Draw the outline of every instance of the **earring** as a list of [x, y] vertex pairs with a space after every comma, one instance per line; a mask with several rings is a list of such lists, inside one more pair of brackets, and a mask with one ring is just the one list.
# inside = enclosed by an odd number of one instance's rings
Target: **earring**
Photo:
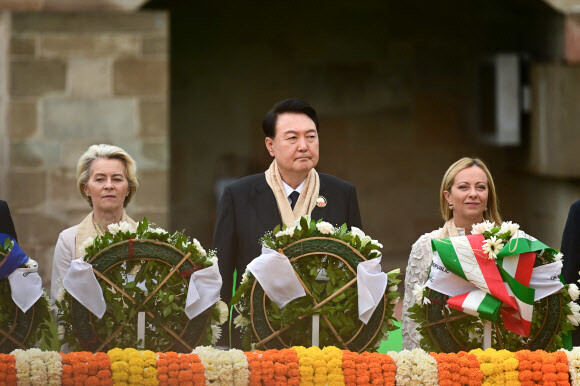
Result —
[[449, 209], [452, 210], [454, 209], [452, 208], [454, 208], [452, 204], [449, 204]]

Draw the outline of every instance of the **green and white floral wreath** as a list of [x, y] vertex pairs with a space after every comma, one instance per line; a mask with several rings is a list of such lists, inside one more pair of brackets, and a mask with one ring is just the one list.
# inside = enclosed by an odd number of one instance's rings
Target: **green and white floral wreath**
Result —
[[[385, 289], [366, 324], [359, 319], [357, 288], [357, 266], [381, 256], [381, 244], [355, 227], [348, 231], [346, 224], [338, 228], [323, 220], [313, 221], [303, 216], [293, 227], [278, 226], [261, 239], [262, 247], [283, 254], [289, 261], [305, 291], [306, 295], [291, 301], [281, 308], [265, 294], [264, 289], [249, 270], [244, 273], [242, 281], [231, 302], [239, 313], [233, 324], [243, 332], [243, 349], [257, 348], [261, 349], [311, 345], [312, 328], [310, 315], [320, 315], [320, 346], [336, 346], [356, 351], [376, 349], [389, 332], [396, 329], [393, 323], [393, 309], [400, 296], [397, 290], [399, 270], [388, 272]], [[386, 275], [380, 273], [380, 264], [374, 260], [377, 275]]]
[[[18, 275], [24, 278], [31, 274], [37, 276], [38, 263], [27, 257], [20, 249], [15, 241], [7, 237], [0, 245], [0, 267], [5, 269], [10, 264], [9, 259], [15, 256], [11, 252], [20, 252], [19, 262], [3, 274], [7, 275], [0, 280], [0, 353], [8, 353], [15, 349], [24, 349], [32, 347], [40, 342], [51, 339], [50, 328], [51, 318], [48, 298], [45, 292], [41, 289], [40, 284], [36, 284], [36, 289], [28, 292], [24, 299], [20, 298], [18, 304], [13, 300], [14, 296], [9, 280], [9, 276]], [[16, 283], [12, 286], [22, 290], [19, 286], [27, 285], [25, 278], [24, 283], [20, 282]]]
[[[215, 344], [221, 335], [221, 326], [227, 319], [228, 310], [226, 304], [219, 300], [196, 314], [191, 320], [187, 313], [186, 296], [192, 290], [189, 278], [213, 266], [217, 271], [217, 259], [215, 251], [206, 252], [196, 239], [191, 240], [181, 232], [169, 233], [163, 229], [151, 226], [145, 218], [135, 229], [125, 222], [109, 225], [108, 230], [103, 236], [87, 239], [82, 245], [84, 256], [79, 264], [91, 264], [106, 303], [106, 313], [99, 319], [66, 290], [62, 283], [56, 299], [58, 309], [59, 333], [62, 343], [67, 343], [70, 349], [100, 351], [114, 347], [133, 347], [144, 344], [145, 348], [155, 351], [190, 351], [194, 346]], [[135, 316], [142, 311], [149, 319], [149, 332], [144, 342], [139, 342]]]
[[[425, 351], [452, 352], [481, 348], [483, 344], [484, 319], [494, 322], [491, 347], [515, 351], [523, 349], [552, 351], [563, 346], [562, 336], [580, 324], [580, 306], [575, 303], [580, 293], [576, 284], [563, 285], [559, 279], [562, 255], [519, 230], [519, 225], [508, 221], [499, 226], [488, 221], [473, 226], [472, 235], [456, 237], [433, 241], [434, 257], [429, 280], [422, 286], [416, 284], [413, 293], [416, 303], [408, 309], [409, 316], [420, 325], [418, 329], [422, 337], [420, 344]], [[481, 288], [466, 295], [444, 294], [443, 288], [461, 285], [462, 270], [466, 267], [472, 249], [479, 258], [480, 275], [474, 275], [478, 268], [471, 271], [475, 281], [493, 283], [487, 276], [486, 266], [495, 266], [500, 275], [500, 284], [497, 288], [504, 288], [519, 308], [520, 318], [512, 318], [509, 313], [503, 311], [510, 306], [496, 299], [492, 289], [479, 296]], [[536, 282], [542, 280], [542, 286], [530, 282], [530, 276], [535, 274]], [[515, 333], [519, 324], [525, 327], [519, 333]], [[537, 297], [540, 286], [543, 293]]]

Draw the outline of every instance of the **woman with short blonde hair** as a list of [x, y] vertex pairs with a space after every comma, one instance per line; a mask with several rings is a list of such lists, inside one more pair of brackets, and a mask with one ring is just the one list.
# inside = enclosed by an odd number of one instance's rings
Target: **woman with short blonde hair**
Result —
[[55, 301], [63, 280], [73, 259], [79, 258], [84, 255], [83, 243], [105, 233], [109, 225], [123, 221], [128, 222], [131, 226], [136, 227], [136, 223], [125, 213], [125, 208], [130, 202], [138, 187], [138, 183], [136, 175], [136, 164], [132, 157], [120, 147], [105, 144], [91, 145], [80, 158], [77, 165], [77, 184], [82, 197], [87, 200], [92, 210], [81, 223], [65, 230], [60, 233], [55, 249], [52, 269], [51, 300]]
[[413, 293], [416, 288], [424, 286], [427, 280], [433, 257], [431, 242], [434, 239], [470, 234], [473, 225], [488, 219], [500, 226], [501, 220], [498, 209], [498, 202], [492, 177], [487, 167], [480, 159], [464, 157], [452, 164], [444, 174], [440, 190], [440, 206], [442, 217], [446, 221], [443, 227], [422, 236], [413, 244], [406, 271], [405, 280], [405, 288], [402, 319], [403, 349], [410, 349], [419, 348], [421, 337], [417, 325], [407, 314], [407, 310], [415, 304], [415, 298]]

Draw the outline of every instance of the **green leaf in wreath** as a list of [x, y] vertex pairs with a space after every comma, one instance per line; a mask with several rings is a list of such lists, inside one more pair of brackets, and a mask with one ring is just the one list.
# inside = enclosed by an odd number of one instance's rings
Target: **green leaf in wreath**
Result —
[[12, 242], [10, 238], [6, 238], [4, 244], [4, 250], [8, 251], [10, 248], [11, 250]]
[[345, 234], [347, 232], [348, 228], [346, 223], [344, 223], [340, 228], [340, 234], [341, 236]]
[[165, 307], [163, 311], [163, 316], [166, 317], [171, 313], [172, 309], [171, 305], [170, 305], [166, 307]]

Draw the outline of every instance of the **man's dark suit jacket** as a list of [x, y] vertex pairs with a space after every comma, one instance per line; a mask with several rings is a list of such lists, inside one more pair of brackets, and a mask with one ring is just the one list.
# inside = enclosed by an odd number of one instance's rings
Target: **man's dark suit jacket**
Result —
[[[561, 251], [564, 255], [563, 262], [562, 274], [564, 281], [568, 284], [573, 283], [580, 286], [580, 284], [577, 282], [580, 277], [579, 273], [580, 267], [580, 201], [577, 201], [571, 206], [563, 234], [561, 246]], [[580, 328], [578, 328], [572, 332], [573, 344], [575, 346], [580, 346]]]
[[0, 233], [8, 234], [12, 236], [17, 240], [17, 236], [9, 209], [8, 204], [4, 201], [0, 200]]
[[[232, 295], [232, 280], [234, 269], [237, 269], [237, 284], [241, 281], [241, 277], [249, 263], [261, 254], [260, 239], [267, 231], [271, 231], [282, 222], [275, 197], [265, 178], [265, 174], [261, 173], [243, 178], [227, 186], [224, 192], [219, 206], [212, 247], [217, 250], [220, 271], [223, 279], [223, 283], [221, 295], [224, 301], [229, 302]], [[319, 173], [320, 181], [319, 195], [324, 197], [328, 204], [324, 207], [315, 206], [310, 216], [314, 220], [322, 219], [336, 226], [345, 223], [349, 226], [362, 227], [361, 219], [355, 187], [351, 184], [336, 177], [330, 175]]]

